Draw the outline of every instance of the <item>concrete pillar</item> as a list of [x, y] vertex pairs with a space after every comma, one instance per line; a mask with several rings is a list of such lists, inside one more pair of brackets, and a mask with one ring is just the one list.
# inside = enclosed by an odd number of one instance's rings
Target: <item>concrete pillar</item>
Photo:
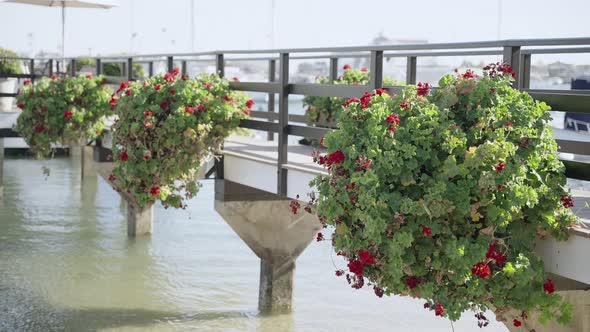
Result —
[[127, 230], [128, 236], [132, 237], [136, 236], [147, 235], [152, 233], [153, 223], [153, 204], [142, 208], [130, 203], [128, 199], [124, 197], [127, 202]]
[[225, 180], [216, 180], [216, 192], [215, 209], [241, 238], [261, 260], [260, 271], [259, 311], [264, 314], [278, 314], [289, 313], [292, 309], [293, 279], [296, 259], [313, 240], [321, 227], [316, 217], [302, 211], [295, 215], [290, 211], [290, 200], [252, 188], [229, 182]]

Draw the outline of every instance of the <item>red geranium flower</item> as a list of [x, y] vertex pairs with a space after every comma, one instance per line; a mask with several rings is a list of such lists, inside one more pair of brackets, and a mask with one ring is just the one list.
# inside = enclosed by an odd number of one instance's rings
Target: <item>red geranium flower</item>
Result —
[[561, 202], [564, 208], [570, 208], [574, 207], [574, 202], [571, 196], [568, 196], [562, 195], [560, 199]]
[[513, 123], [512, 122], [508, 122], [504, 125], [507, 127], [513, 127]]
[[160, 188], [158, 186], [154, 186], [150, 188], [150, 194], [154, 195], [158, 195], [160, 192]]
[[238, 82], [240, 81], [238, 77], [233, 77], [233, 81]]
[[159, 91], [161, 87], [161, 85], [159, 84], [155, 84], [154, 86], [154, 90], [157, 91]]
[[388, 123], [398, 125], [400, 124], [400, 120], [398, 114], [391, 113], [388, 117], [387, 117], [385, 121]]
[[149, 110], [146, 110], [144, 113], [144, 117], [148, 117], [153, 115], [153, 112]]
[[110, 183], [111, 182], [114, 182], [115, 180], [115, 176], [112, 174], [110, 174], [108, 179]]
[[39, 127], [36, 127], [36, 132], [38, 133], [42, 133], [44, 130], [45, 129], [41, 126], [37, 126]]
[[486, 254], [486, 258], [489, 259], [494, 260], [497, 264], [501, 265], [505, 263], [506, 259], [506, 256], [492, 244], [490, 244], [489, 247], [488, 251]]
[[92, 74], [87, 74], [86, 73], [85, 78], [90, 79], [92, 78]]
[[347, 267], [348, 266], [350, 272], [358, 276], [362, 276], [363, 274], [364, 265], [361, 261], [357, 260], [352, 260], [348, 263]]
[[343, 67], [343, 70], [347, 70], [351, 69], [351, 66], [349, 64], [345, 64]]
[[545, 292], [549, 294], [555, 293], [553, 292], [555, 291], [554, 282], [550, 279], [548, 279], [544, 282], [543, 287]]
[[246, 102], [246, 106], [249, 110], [250, 109], [254, 106], [255, 102], [251, 99], [250, 99]]
[[327, 161], [327, 165], [330, 166], [333, 164], [337, 164], [341, 163], [344, 159], [345, 156], [341, 150], [338, 150], [328, 155]]
[[213, 87], [212, 84], [208, 83], [210, 82], [205, 82], [204, 84], [205, 88], [210, 89]]
[[420, 283], [419, 279], [414, 276], [411, 276], [406, 279], [406, 285], [407, 285], [409, 289], [413, 289]]
[[164, 109], [166, 109], [168, 106], [168, 102], [166, 101], [164, 101], [160, 103], [160, 107]]
[[320, 232], [319, 232], [316, 237], [316, 241], [319, 242], [325, 239], [324, 238], [324, 237], [322, 233]]
[[345, 273], [344, 272], [343, 270], [336, 270], [335, 272], [336, 276], [340, 277], [341, 276]]
[[51, 80], [55, 81], [56, 79], [57, 81], [58, 76], [56, 75], [52, 75], [51, 78]]
[[473, 79], [478, 77], [478, 75], [473, 72], [469, 68], [465, 73], [461, 75], [461, 78], [469, 79]]
[[444, 313], [444, 308], [441, 304], [437, 302], [435, 305], [435, 315], [438, 316], [442, 317]]
[[473, 267], [471, 271], [472, 273], [473, 274], [483, 279], [488, 278], [491, 273], [490, 267], [484, 262], [477, 262]]
[[131, 96], [132, 92], [132, 91], [128, 89], [128, 90], [125, 91], [126, 96]]
[[200, 104], [197, 108], [198, 111], [201, 112], [205, 110], [205, 106], [202, 104]]
[[233, 101], [233, 99], [226, 95], [223, 97], [223, 99], [224, 101], [229, 102]]
[[370, 105], [371, 99], [371, 95], [367, 92], [366, 91], [360, 99], [360, 103], [362, 108], [364, 109]]
[[195, 110], [194, 109], [194, 108], [189, 106], [185, 106], [185, 112], [191, 114], [193, 114]]
[[381, 88], [377, 88], [375, 91], [375, 94], [381, 96], [384, 94], [389, 95], [389, 92], [385, 89]]
[[500, 162], [495, 168], [496, 171], [498, 172], [502, 172], [506, 164], [504, 162]]
[[366, 265], [371, 265], [375, 263], [374, 258], [374, 256], [369, 252], [365, 250], [361, 250], [359, 253], [359, 257], [361, 262]]
[[24, 103], [20, 103], [16, 106], [19, 107], [17, 108], [24, 109], [25, 105]]
[[417, 84], [417, 94], [421, 96], [427, 95], [430, 87], [430, 84], [428, 83], [423, 83], [421, 82]]
[[127, 161], [128, 157], [128, 155], [126, 151], [127, 150], [123, 150], [120, 155], [120, 159], [123, 161]]
[[432, 236], [432, 231], [430, 227], [427, 227], [423, 225], [421, 225], [422, 231], [422, 232], [425, 236], [430, 237]]
[[513, 321], [513, 325], [516, 327], [520, 327], [522, 325], [521, 321], [517, 320], [519, 319], [514, 319]]
[[367, 72], [367, 68], [364, 67], [359, 70], [362, 72]]
[[64, 113], [64, 117], [67, 119], [71, 119], [73, 114], [71, 110], [66, 110]]
[[154, 124], [152, 121], [145, 121], [144, 123], [144, 127], [147, 129], [149, 129], [153, 128]]
[[175, 95], [176, 93], [176, 91], [174, 89], [170, 89], [169, 92], [170, 95]]
[[348, 107], [351, 103], [359, 102], [359, 99], [355, 97], [351, 97], [353, 98], [349, 98], [344, 104], [344, 107]]
[[130, 82], [126, 81], [122, 82], [121, 82], [119, 87], [117, 91], [117, 93], [118, 93], [124, 90], [125, 89], [126, 89], [130, 86]]
[[26, 86], [30, 84], [32, 82], [30, 80], [26, 79], [26, 81], [25, 79], [23, 83], [24, 85], [25, 86]]

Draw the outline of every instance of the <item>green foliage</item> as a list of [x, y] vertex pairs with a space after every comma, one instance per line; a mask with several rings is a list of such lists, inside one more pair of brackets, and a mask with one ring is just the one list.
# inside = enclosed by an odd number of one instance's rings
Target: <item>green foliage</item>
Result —
[[[80, 59], [75, 59], [75, 64], [76, 72], [79, 72], [82, 68], [87, 66], [94, 67], [96, 66], [96, 61], [93, 59], [87, 58], [84, 58]], [[67, 66], [67, 72], [69, 73], [71, 70], [71, 61]]]
[[114, 126], [113, 153], [115, 167], [110, 180], [115, 188], [128, 194], [135, 203], [141, 206], [154, 203], [158, 199], [167, 207], [184, 207], [183, 200], [192, 198], [198, 192], [199, 186], [194, 180], [204, 158], [214, 153], [233, 129], [238, 127], [240, 120], [248, 116], [253, 103], [245, 94], [230, 90], [228, 81], [216, 75], [202, 75], [196, 78], [178, 77], [177, 71], [153, 77], [141, 82], [123, 82], [119, 90], [122, 95], [115, 108], [119, 119]]
[[[121, 64], [119, 63], [104, 63], [102, 66], [103, 74], [106, 76], [122, 76]], [[136, 78], [141, 78], [145, 77], [145, 72], [141, 64], [137, 63], [133, 63], [132, 67], [133, 69], [133, 77]]]
[[[564, 188], [566, 181], [563, 164], [557, 159], [557, 147], [549, 121], [548, 106], [512, 88], [509, 67], [491, 66], [479, 79], [470, 71], [463, 75], [442, 77], [439, 89], [429, 94], [425, 85], [409, 86], [399, 95], [392, 97], [382, 91], [351, 101], [343, 110], [338, 123], [340, 130], [328, 133], [323, 140], [329, 152], [327, 156], [316, 155], [316, 160], [328, 168], [330, 176], [318, 176], [311, 184], [319, 194], [312, 202], [322, 222], [335, 227], [333, 242], [335, 251], [349, 260], [349, 277], [355, 288], [362, 287], [366, 278], [378, 293], [408, 295], [426, 299], [428, 309], [456, 321], [465, 310], [494, 308], [499, 311], [510, 308], [525, 312], [539, 310], [543, 320], [569, 321], [572, 308], [547, 284], [542, 260], [533, 252], [536, 238], [552, 236], [560, 240], [567, 238], [567, 228], [577, 220], [572, 212], [565, 207], [569, 194]], [[367, 263], [366, 255], [373, 257], [375, 263]]]
[[16, 53], [10, 50], [6, 49], [0, 48], [0, 73], [5, 74], [18, 74], [22, 73], [20, 65], [19, 60], [13, 59], [6, 59], [9, 58], [15, 58], [19, 56]]
[[79, 142], [84, 139], [91, 139], [101, 134], [104, 126], [104, 117], [109, 111], [109, 97], [112, 92], [108, 86], [103, 84], [102, 77], [87, 76], [57, 78], [44, 78], [32, 85], [27, 79], [22, 91], [17, 97], [17, 103], [22, 112], [18, 117], [15, 130], [21, 134], [31, 149], [39, 157], [44, 157], [50, 155], [52, 143], [67, 144], [73, 142]]
[[[345, 98], [333, 97], [307, 96], [303, 100], [303, 104], [306, 109], [306, 114], [308, 125], [316, 124], [325, 126], [336, 121], [346, 100]], [[349, 65], [345, 65], [344, 74], [335, 80], [333, 84], [358, 85], [364, 85], [369, 84], [370, 78], [369, 70], [363, 69], [351, 69]], [[384, 85], [389, 86], [401, 86], [406, 84], [397, 81], [391, 78], [384, 77]], [[315, 81], [319, 84], [329, 84], [329, 78], [322, 76]]]

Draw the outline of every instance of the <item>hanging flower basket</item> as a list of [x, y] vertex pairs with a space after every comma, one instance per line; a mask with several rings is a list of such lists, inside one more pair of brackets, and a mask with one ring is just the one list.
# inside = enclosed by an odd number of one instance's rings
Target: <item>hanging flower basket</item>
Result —
[[58, 77], [44, 78], [33, 85], [29, 80], [25, 80], [23, 89], [17, 97], [17, 105], [22, 111], [18, 118], [15, 130], [21, 135], [34, 153], [39, 157], [47, 156], [52, 152], [51, 144], [68, 144], [72, 142], [84, 142], [88, 139], [93, 139], [101, 134], [104, 126], [104, 117], [110, 113], [108, 101], [112, 91], [104, 82], [102, 78], [87, 75], [76, 77]]
[[224, 140], [239, 124], [241, 120], [248, 117], [254, 102], [244, 94], [230, 90], [228, 81], [216, 75], [203, 75], [196, 78], [180, 77], [177, 68], [171, 73], [157, 76], [141, 82], [123, 82], [117, 92], [121, 97], [114, 96], [111, 101], [119, 118], [113, 128], [113, 154], [115, 166], [110, 179], [115, 189], [123, 191], [139, 206], [145, 206], [160, 200], [165, 207], [171, 206], [178, 208], [187, 206], [182, 202], [193, 197], [198, 192], [199, 186], [195, 181], [201, 162], [219, 149]]
[[[571, 318], [571, 306], [555, 293], [552, 280], [546, 280], [542, 259], [533, 252], [536, 239], [551, 236], [561, 240], [566, 239], [568, 227], [577, 220], [570, 210], [574, 203], [565, 188], [564, 165], [557, 158], [557, 147], [549, 121], [548, 106], [511, 87], [513, 76], [510, 66], [494, 64], [485, 67], [482, 78], [469, 71], [463, 74], [444, 76], [439, 83], [440, 89], [432, 92], [428, 84], [409, 85], [399, 96], [390, 96], [383, 90], [348, 100], [339, 119], [339, 130], [327, 134], [323, 142], [328, 148], [328, 155], [315, 155], [315, 160], [329, 170], [329, 176], [319, 176], [311, 184], [319, 194], [305, 210], [316, 210], [323, 224], [336, 227], [332, 240], [335, 251], [348, 261], [347, 267], [337, 271], [354, 288], [362, 288], [367, 282], [378, 296], [396, 294], [426, 299], [424, 307], [436, 315], [457, 320], [465, 310], [483, 311], [492, 308], [502, 312], [507, 308], [517, 309], [523, 315], [507, 318], [516, 325], [532, 310], [540, 311], [542, 320], [556, 319], [563, 324]], [[485, 315], [478, 313], [479, 325], [488, 325]]]

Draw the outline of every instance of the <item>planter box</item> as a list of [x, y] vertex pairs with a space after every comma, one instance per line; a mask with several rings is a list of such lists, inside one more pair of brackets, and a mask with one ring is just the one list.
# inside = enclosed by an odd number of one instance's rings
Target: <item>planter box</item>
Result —
[[[17, 84], [17, 78], [0, 78], [0, 93], [15, 93]], [[8, 112], [13, 111], [14, 97], [0, 97], [0, 112]]]

